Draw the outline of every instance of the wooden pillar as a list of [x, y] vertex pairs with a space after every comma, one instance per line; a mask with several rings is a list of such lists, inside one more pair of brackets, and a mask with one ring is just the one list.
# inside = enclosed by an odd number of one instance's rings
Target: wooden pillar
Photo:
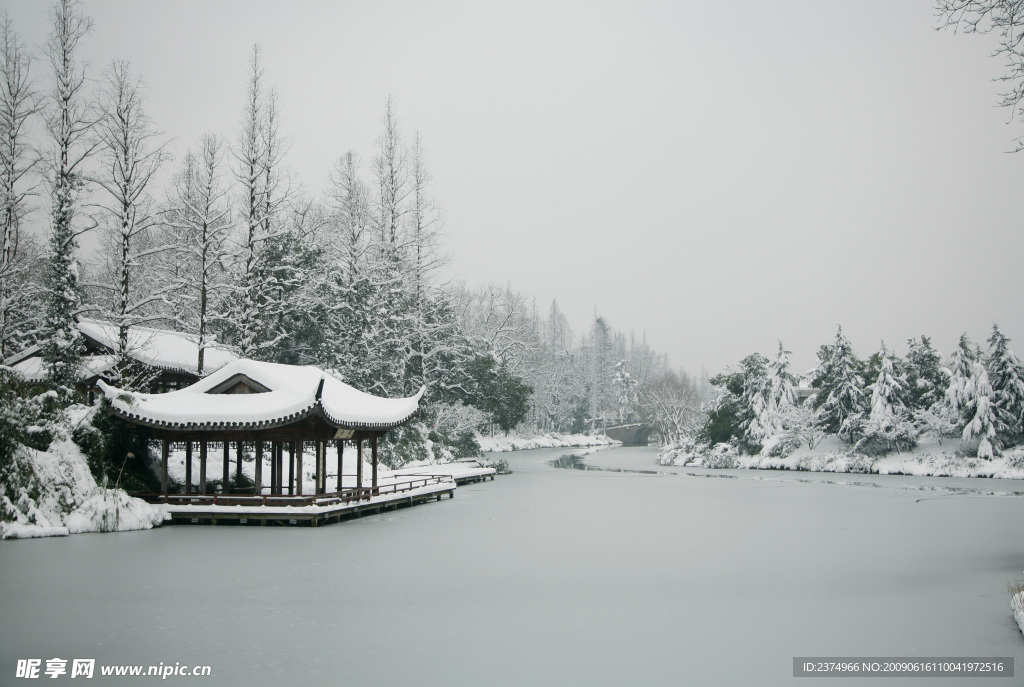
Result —
[[199, 494], [206, 494], [206, 478], [207, 456], [207, 442], [205, 438], [200, 440], [200, 466], [199, 489]]
[[363, 472], [362, 465], [363, 467], [362, 454], [362, 440], [361, 438], [357, 440], [357, 487], [361, 489], [363, 482]]
[[238, 441], [236, 447], [236, 472], [235, 481], [236, 487], [240, 487], [242, 480], [242, 465], [243, 443], [242, 441]]
[[280, 442], [272, 442], [272, 456], [271, 460], [272, 480], [271, 494], [275, 495], [280, 495], [281, 475], [281, 463], [282, 447]]
[[254, 483], [255, 481], [254, 493], [258, 495], [261, 493], [262, 485], [263, 446], [263, 441], [258, 439], [255, 443], [254, 453], [255, 451], [255, 464]]
[[229, 443], [226, 439], [223, 443], [222, 484], [222, 489], [223, 493], [229, 493], [230, 469], [230, 464]]
[[344, 440], [336, 440], [337, 458], [337, 491], [341, 492], [343, 488], [343, 483], [342, 479], [343, 473], [343, 450]]
[[301, 439], [297, 439], [295, 443], [296, 444], [295, 457], [296, 457], [295, 464], [296, 471], [295, 476], [295, 495], [302, 496], [302, 470], [303, 448], [303, 442]]
[[279, 441], [275, 443], [275, 455], [274, 459], [275, 479], [275, 494], [280, 496], [282, 492], [283, 476], [283, 443]]
[[293, 442], [289, 442], [289, 472], [288, 491], [288, 495], [293, 495], [294, 493], [295, 460], [295, 450], [296, 448], [294, 440]]
[[371, 439], [372, 463], [372, 480], [373, 494], [375, 495], [379, 494], [378, 485], [378, 438], [375, 434]]
[[315, 476], [314, 494], [318, 495], [322, 493], [321, 485], [322, 481], [321, 458], [321, 442], [318, 440], [314, 440], [315, 457], [314, 478]]
[[185, 494], [187, 495], [191, 493], [192, 483], [192, 442], [187, 440], [186, 445], [185, 474]]
[[168, 471], [169, 449], [169, 443], [167, 439], [163, 439], [161, 449], [161, 494], [165, 496], [168, 494]]

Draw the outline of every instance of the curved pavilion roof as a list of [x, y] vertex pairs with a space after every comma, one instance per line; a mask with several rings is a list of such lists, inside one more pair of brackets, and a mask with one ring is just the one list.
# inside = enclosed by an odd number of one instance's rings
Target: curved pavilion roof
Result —
[[404, 424], [417, 412], [424, 387], [413, 397], [390, 399], [371, 395], [353, 388], [314, 366], [295, 366], [240, 359], [226, 365], [212, 374], [187, 388], [162, 394], [129, 393], [99, 381], [99, 386], [109, 401], [115, 414], [131, 422], [156, 428], [185, 431], [256, 430], [284, 426], [312, 417], [322, 418], [327, 424], [338, 428], [360, 430], [386, 430]]

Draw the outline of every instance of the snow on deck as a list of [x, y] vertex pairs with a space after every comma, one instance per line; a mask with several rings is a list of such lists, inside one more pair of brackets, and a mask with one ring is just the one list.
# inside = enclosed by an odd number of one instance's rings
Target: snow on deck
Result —
[[482, 466], [478, 461], [460, 462], [404, 468], [387, 472], [388, 477], [409, 476], [442, 475], [450, 477], [458, 483], [473, 481], [481, 481], [487, 477], [493, 477], [496, 473], [496, 469]]

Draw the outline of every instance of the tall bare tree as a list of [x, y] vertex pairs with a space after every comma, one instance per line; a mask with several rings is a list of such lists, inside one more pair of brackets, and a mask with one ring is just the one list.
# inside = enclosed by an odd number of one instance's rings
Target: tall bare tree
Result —
[[97, 132], [101, 145], [102, 166], [94, 181], [105, 193], [100, 205], [104, 215], [102, 239], [106, 266], [106, 281], [92, 285], [107, 292], [105, 314], [118, 329], [117, 357], [122, 383], [126, 381], [129, 364], [129, 332], [131, 327], [156, 319], [159, 315], [157, 307], [173, 284], [156, 284], [146, 273], [155, 263], [155, 256], [169, 248], [160, 237], [154, 236], [158, 218], [150, 193], [150, 185], [161, 164], [167, 159], [160, 136], [145, 113], [140, 78], [132, 73], [127, 61], [114, 61], [107, 70], [101, 96], [102, 118], [98, 121]]
[[198, 346], [197, 371], [202, 375], [205, 365], [205, 349], [214, 341], [210, 327], [224, 318], [223, 306], [227, 296], [227, 280], [226, 267], [229, 256], [230, 213], [226, 201], [227, 192], [221, 183], [224, 149], [223, 141], [213, 133], [202, 136], [199, 154], [189, 152], [175, 181], [167, 220], [175, 249], [173, 255], [173, 281], [176, 285], [171, 297], [177, 326], [197, 336]]
[[28, 121], [41, 110], [41, 101], [30, 80], [31, 58], [7, 13], [0, 20], [0, 215], [0, 327], [0, 362], [12, 351], [12, 347], [25, 344], [32, 336], [28, 322], [35, 319], [29, 304], [31, 294], [29, 269], [31, 256], [21, 232], [21, 223], [27, 211], [27, 197], [35, 191], [29, 176], [40, 160], [31, 147], [27, 135]]

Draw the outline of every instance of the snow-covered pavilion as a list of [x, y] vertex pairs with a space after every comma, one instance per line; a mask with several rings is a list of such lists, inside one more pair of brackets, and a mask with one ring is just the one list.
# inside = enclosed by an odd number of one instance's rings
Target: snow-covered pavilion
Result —
[[[185, 443], [185, 491], [190, 503], [197, 501], [187, 495], [205, 495], [208, 444], [222, 444], [225, 488], [229, 481], [229, 451], [233, 442], [236, 448], [236, 483], [241, 473], [243, 444], [253, 446], [255, 458], [255, 496], [264, 495], [264, 455], [270, 454], [269, 496], [302, 498], [303, 448], [311, 443], [315, 448], [315, 495], [352, 495], [353, 489], [343, 490], [342, 473], [344, 444], [347, 440], [356, 444], [356, 496], [360, 498], [378, 495], [378, 440], [384, 433], [409, 421], [418, 411], [423, 389], [412, 397], [392, 399], [378, 397], [355, 389], [317, 367], [285, 365], [242, 359], [229, 363], [203, 379], [183, 389], [160, 394], [132, 393], [98, 382], [114, 414], [131, 423], [151, 428], [155, 438], [161, 441], [161, 492], [163, 502], [168, 502], [168, 464], [170, 443]], [[337, 490], [327, 491], [327, 450], [333, 441], [337, 452]], [[363, 442], [370, 443], [372, 476], [369, 488], [363, 488]], [[192, 484], [193, 447], [198, 446], [200, 466], [197, 485]], [[286, 472], [285, 451], [288, 455]]]
[[[196, 336], [180, 332], [140, 326], [128, 327], [128, 341], [127, 356], [152, 370], [154, 374], [149, 384], [150, 391], [157, 392], [182, 388], [219, 369], [239, 357], [227, 347], [214, 343], [204, 347], [204, 364], [201, 372], [198, 367], [199, 342]], [[79, 375], [79, 387], [84, 391], [89, 391], [101, 380], [109, 382], [117, 362], [119, 328], [110, 322], [81, 318], [76, 325], [84, 339], [85, 350]], [[27, 349], [3, 361], [28, 382], [41, 382], [46, 379], [47, 371], [41, 356], [41, 347], [37, 345]]]

